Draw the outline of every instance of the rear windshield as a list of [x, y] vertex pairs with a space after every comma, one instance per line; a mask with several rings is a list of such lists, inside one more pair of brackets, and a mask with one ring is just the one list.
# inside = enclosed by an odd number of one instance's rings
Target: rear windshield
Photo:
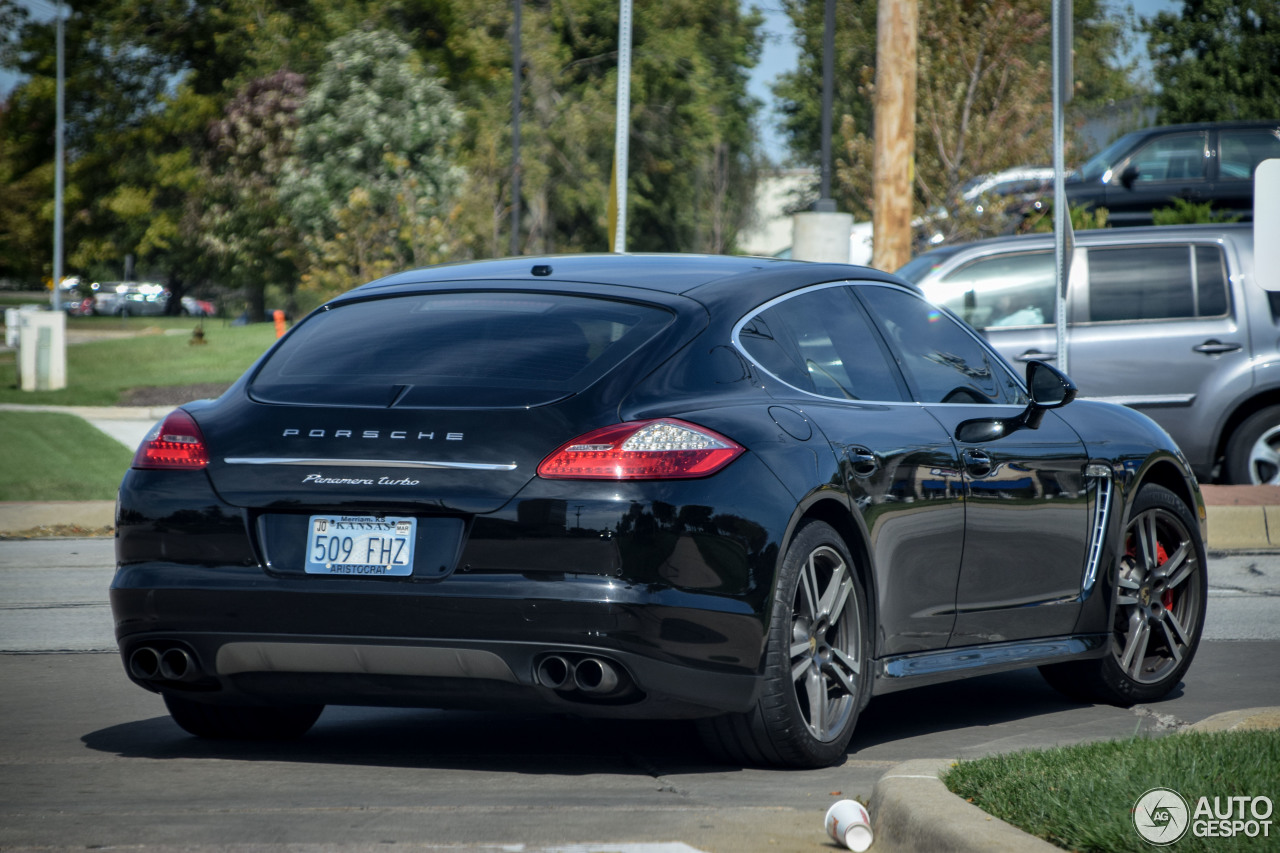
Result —
[[580, 391], [635, 351], [673, 319], [669, 310], [649, 305], [562, 294], [473, 292], [406, 295], [345, 304], [312, 315], [286, 339], [256, 374], [249, 392], [261, 402], [380, 407], [521, 407], [547, 403]]

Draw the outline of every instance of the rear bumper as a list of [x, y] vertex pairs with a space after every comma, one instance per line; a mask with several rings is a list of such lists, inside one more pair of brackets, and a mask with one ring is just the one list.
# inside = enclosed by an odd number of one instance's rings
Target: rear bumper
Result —
[[[623, 583], [605, 578], [529, 579], [508, 576], [456, 577], [431, 585], [340, 579], [271, 578], [255, 568], [150, 564], [120, 568], [110, 594], [125, 671], [142, 687], [220, 702], [288, 702], [454, 708], [522, 708], [608, 717], [685, 718], [748, 710], [755, 703], [764, 627], [748, 606], [727, 598]], [[597, 693], [566, 686], [556, 690], [539, 679], [539, 666], [550, 656], [568, 662], [571, 669], [583, 661], [602, 662], [619, 674], [618, 686]], [[137, 672], [131, 663], [139, 650], [159, 657], [172, 650], [184, 651], [191, 664], [179, 677]]]

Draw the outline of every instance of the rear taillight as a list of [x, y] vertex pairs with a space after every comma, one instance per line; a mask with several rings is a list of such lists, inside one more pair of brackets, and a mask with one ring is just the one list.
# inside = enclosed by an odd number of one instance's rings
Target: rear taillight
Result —
[[137, 450], [132, 464], [135, 469], [202, 469], [208, 464], [208, 454], [203, 435], [192, 417], [181, 408], [171, 413], [147, 435]]
[[713, 474], [726, 466], [744, 452], [744, 447], [712, 431], [683, 421], [668, 418], [624, 423], [593, 431], [568, 442], [546, 458], [538, 467], [539, 476], [552, 479], [564, 478], [617, 480], [698, 478]]

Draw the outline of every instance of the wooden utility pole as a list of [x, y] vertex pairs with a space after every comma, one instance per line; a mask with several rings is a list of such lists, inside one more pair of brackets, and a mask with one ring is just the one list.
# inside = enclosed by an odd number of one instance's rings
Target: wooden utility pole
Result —
[[918, 17], [917, 0], [879, 0], [877, 23], [877, 43], [875, 89], [873, 245], [872, 267], [893, 272], [911, 258], [916, 90], [916, 72]]

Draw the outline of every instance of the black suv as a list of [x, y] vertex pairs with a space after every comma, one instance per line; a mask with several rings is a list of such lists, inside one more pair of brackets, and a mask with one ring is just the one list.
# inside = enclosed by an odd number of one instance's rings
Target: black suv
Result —
[[1280, 158], [1280, 120], [1259, 121], [1209, 122], [1148, 128], [1126, 134], [1089, 160], [1067, 180], [1066, 191], [1072, 205], [1108, 208], [1110, 225], [1152, 225], [1152, 210], [1172, 205], [1178, 197], [1196, 203], [1211, 202], [1215, 211], [1247, 221], [1252, 220], [1254, 170], [1263, 159]]

